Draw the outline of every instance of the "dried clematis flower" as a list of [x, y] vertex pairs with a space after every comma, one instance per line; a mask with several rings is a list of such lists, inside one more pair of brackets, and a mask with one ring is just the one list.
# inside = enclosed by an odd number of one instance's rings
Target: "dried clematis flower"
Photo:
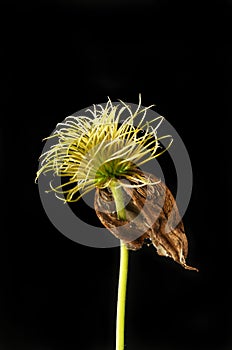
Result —
[[146, 181], [151, 180], [155, 184], [151, 186], [148, 185], [143, 187], [135, 188], [127, 186], [123, 188], [124, 193], [124, 197], [128, 196], [127, 203], [125, 207], [126, 217], [126, 221], [118, 220], [111, 191], [108, 189], [97, 189], [95, 196], [95, 208], [97, 215], [104, 226], [108, 228], [118, 239], [122, 240], [128, 249], [133, 250], [141, 249], [143, 245], [152, 243], [156, 249], [159, 255], [170, 257], [175, 261], [180, 264], [186, 269], [193, 270], [198, 270], [195, 268], [187, 265], [185, 260], [188, 252], [188, 242], [184, 230], [184, 226], [182, 221], [174, 198], [172, 194], [165, 184], [157, 179], [154, 175], [142, 172], [137, 168], [137, 173]]
[[[174, 199], [167, 186], [153, 175], [141, 171], [140, 166], [160, 155], [168, 149], [173, 141], [171, 135], [157, 136], [157, 130], [164, 118], [160, 116], [146, 122], [146, 112], [151, 106], [141, 109], [141, 96], [139, 96], [139, 105], [134, 113], [129, 105], [121, 101], [121, 105], [113, 105], [110, 99], [104, 108], [100, 105], [94, 106], [94, 110], [87, 110], [91, 115], [67, 117], [63, 123], [59, 123], [55, 131], [49, 138], [54, 138], [55, 142], [42, 156], [41, 166], [36, 177], [51, 171], [54, 177], [62, 177], [64, 181], [55, 186], [52, 180], [50, 184], [50, 191], [54, 191], [56, 196], [66, 202], [75, 202], [90, 191], [95, 189], [95, 207], [96, 213], [100, 220], [120, 241], [120, 264], [117, 309], [116, 336], [116, 350], [124, 350], [124, 333], [126, 293], [128, 262], [128, 250], [138, 250], [149, 241], [154, 245], [159, 255], [170, 257], [186, 269], [193, 270], [198, 270], [187, 265], [185, 260], [188, 252], [188, 244], [183, 225]], [[167, 148], [161, 149], [159, 141], [166, 138], [170, 140]], [[127, 117], [122, 119], [123, 112], [127, 112]]]

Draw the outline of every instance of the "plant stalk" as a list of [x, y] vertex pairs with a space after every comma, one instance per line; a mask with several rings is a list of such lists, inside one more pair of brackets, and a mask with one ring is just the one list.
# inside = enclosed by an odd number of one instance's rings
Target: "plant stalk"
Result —
[[[116, 331], [116, 350], [124, 350], [124, 344], [125, 322], [125, 317], [126, 295], [127, 282], [128, 266], [128, 250], [124, 244], [121, 239], [120, 244], [120, 267], [119, 274], [118, 291], [117, 308]], [[123, 191], [120, 185], [114, 183], [110, 186], [116, 206], [117, 215], [119, 220], [126, 221], [126, 213], [124, 205], [123, 195]]]

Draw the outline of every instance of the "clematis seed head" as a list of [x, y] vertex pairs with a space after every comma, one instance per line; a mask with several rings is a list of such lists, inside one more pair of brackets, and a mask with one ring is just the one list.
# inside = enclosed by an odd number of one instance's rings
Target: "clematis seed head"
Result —
[[[41, 157], [41, 166], [37, 173], [36, 179], [42, 174], [52, 172], [54, 176], [63, 177], [62, 183], [55, 187], [53, 180], [50, 183], [50, 191], [54, 191], [57, 197], [68, 202], [74, 202], [90, 191], [96, 188], [103, 189], [109, 187], [112, 181], [116, 180], [124, 186], [141, 187], [153, 182], [151, 182], [140, 175], [137, 170], [141, 165], [155, 158], [164, 152], [171, 144], [173, 140], [171, 135], [157, 136], [157, 130], [164, 118], [159, 116], [150, 121], [145, 120], [146, 112], [151, 106], [145, 108], [141, 108], [141, 96], [139, 96], [139, 105], [135, 112], [132, 111], [131, 107], [122, 101], [117, 105], [113, 105], [109, 98], [105, 107], [95, 104], [93, 110], [86, 110], [86, 115], [80, 116], [69, 116], [63, 122], [58, 124], [56, 129], [52, 135], [47, 138], [54, 138], [55, 143]], [[160, 147], [160, 139], [169, 139], [169, 145], [164, 149]], [[122, 118], [123, 111], [126, 117]], [[124, 182], [121, 180], [127, 180], [127, 184]]]

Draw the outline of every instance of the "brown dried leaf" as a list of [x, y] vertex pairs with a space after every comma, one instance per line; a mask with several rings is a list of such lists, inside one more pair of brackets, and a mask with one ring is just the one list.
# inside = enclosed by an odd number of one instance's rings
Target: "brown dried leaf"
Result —
[[135, 250], [142, 248], [143, 244], [148, 244], [147, 241], [152, 242], [159, 255], [170, 257], [175, 261], [182, 265], [186, 269], [199, 271], [195, 268], [187, 265], [185, 260], [188, 252], [188, 242], [184, 230], [184, 226], [182, 221], [174, 198], [172, 194], [165, 184], [157, 179], [154, 175], [142, 172], [138, 170], [139, 175], [153, 182], [158, 182], [156, 185], [133, 188], [124, 187], [124, 199], [127, 221], [118, 220], [114, 201], [110, 189], [97, 189], [95, 196], [95, 208], [97, 215], [104, 226], [110, 230], [116, 237], [124, 242], [128, 249]]

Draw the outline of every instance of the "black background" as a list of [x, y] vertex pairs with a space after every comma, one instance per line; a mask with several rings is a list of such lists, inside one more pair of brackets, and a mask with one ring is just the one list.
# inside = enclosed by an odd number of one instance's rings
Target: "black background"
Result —
[[[42, 138], [49, 135], [57, 123], [67, 116], [93, 104], [106, 102], [109, 95], [113, 102], [119, 98], [127, 102], [137, 103], [141, 92], [143, 105], [156, 104], [155, 110], [166, 117], [183, 139], [190, 155], [194, 175], [193, 194], [184, 221], [189, 243], [188, 263], [201, 269], [199, 273], [187, 271], [169, 259], [158, 257], [153, 247], [130, 253], [130, 259], [126, 324], [126, 349], [164, 350], [183, 349], [216, 349], [228, 350], [232, 348], [230, 286], [231, 267], [230, 259], [229, 168], [230, 158], [228, 154], [231, 87], [231, 50], [230, 21], [232, 20], [231, 1], [206, 2], [144, 1], [123, 1], [85, 0], [1, 2], [1, 105], [1, 185], [2, 221], [0, 267], [1, 273], [0, 296], [0, 350], [114, 349], [115, 316], [119, 259], [119, 248], [96, 249], [79, 245], [69, 240], [54, 228], [43, 210], [34, 180], [42, 147]], [[166, 175], [172, 188], [172, 179]]]

